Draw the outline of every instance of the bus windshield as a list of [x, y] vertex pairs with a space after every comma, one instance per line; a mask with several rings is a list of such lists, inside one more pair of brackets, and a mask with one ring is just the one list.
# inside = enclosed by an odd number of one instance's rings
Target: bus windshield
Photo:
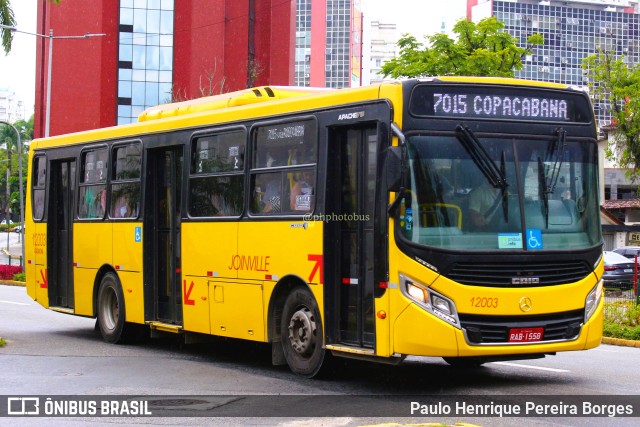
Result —
[[402, 236], [416, 244], [444, 249], [473, 250], [567, 250], [594, 247], [601, 242], [599, 223], [596, 143], [570, 140], [561, 127], [547, 138], [483, 134], [475, 135], [469, 130], [460, 126], [454, 135], [408, 135], [406, 142], [408, 166], [406, 170], [405, 185], [396, 223]]

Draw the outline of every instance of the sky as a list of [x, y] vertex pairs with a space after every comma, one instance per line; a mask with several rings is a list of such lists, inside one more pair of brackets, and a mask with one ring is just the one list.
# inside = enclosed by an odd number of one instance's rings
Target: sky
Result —
[[[26, 110], [26, 119], [33, 113], [33, 105], [35, 101], [36, 36], [19, 33], [15, 33], [13, 38], [12, 49], [9, 55], [5, 55], [4, 50], [0, 48], [0, 87], [9, 88], [15, 92], [17, 97], [24, 103]], [[37, 0], [12, 0], [11, 4], [17, 23], [16, 27], [20, 30], [35, 33], [37, 13]]]
[[[363, 0], [363, 13], [373, 20], [378, 20], [385, 23], [397, 23], [397, 36], [406, 33], [412, 34], [421, 42], [423, 36], [440, 31], [442, 19], [451, 24], [465, 15], [466, 0]], [[33, 112], [33, 106], [35, 99], [35, 62], [36, 36], [15, 32], [11, 51], [7, 57], [0, 49], [0, 87], [8, 87], [15, 92], [18, 99], [22, 100], [27, 110], [25, 116], [29, 117]], [[37, 0], [12, 0], [11, 3], [19, 30], [36, 33]]]

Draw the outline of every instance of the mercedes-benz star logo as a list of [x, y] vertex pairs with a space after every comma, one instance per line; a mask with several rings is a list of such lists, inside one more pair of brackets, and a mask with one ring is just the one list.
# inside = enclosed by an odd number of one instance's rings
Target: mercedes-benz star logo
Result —
[[532, 306], [532, 302], [530, 298], [528, 297], [522, 297], [519, 302], [519, 306], [521, 310], [521, 311], [526, 312], [530, 311], [530, 310]]

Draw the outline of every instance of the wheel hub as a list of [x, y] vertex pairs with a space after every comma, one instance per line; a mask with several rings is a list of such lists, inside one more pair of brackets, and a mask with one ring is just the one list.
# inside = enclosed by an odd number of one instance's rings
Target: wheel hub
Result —
[[313, 313], [306, 307], [299, 310], [292, 315], [289, 325], [289, 339], [292, 347], [298, 354], [309, 354], [313, 349], [315, 344], [316, 330], [316, 322]]

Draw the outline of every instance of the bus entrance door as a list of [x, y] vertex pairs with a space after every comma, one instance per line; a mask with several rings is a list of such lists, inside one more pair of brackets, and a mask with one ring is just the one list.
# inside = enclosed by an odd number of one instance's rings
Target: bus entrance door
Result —
[[52, 161], [51, 166], [47, 228], [47, 253], [49, 306], [55, 307], [74, 309], [73, 251], [72, 239], [73, 225], [73, 205], [76, 174], [76, 160], [63, 160], [61, 161]]
[[[181, 258], [180, 233], [182, 172], [183, 154], [181, 146], [165, 149], [150, 150], [148, 154], [149, 165], [146, 179], [145, 222], [145, 293], [153, 296], [153, 300], [146, 299], [145, 309], [147, 320], [157, 321], [174, 325], [182, 325]], [[153, 317], [149, 319], [149, 313], [153, 313]]]
[[328, 158], [336, 161], [329, 161], [326, 192], [327, 214], [325, 221], [326, 232], [325, 243], [326, 276], [327, 291], [334, 293], [327, 301], [337, 301], [332, 310], [335, 314], [333, 319], [327, 319], [331, 329], [327, 333], [332, 340], [350, 346], [373, 348], [375, 343], [374, 316], [374, 204], [376, 181], [376, 157], [378, 142], [375, 123], [361, 126], [337, 127], [332, 129], [329, 138], [329, 149]]

